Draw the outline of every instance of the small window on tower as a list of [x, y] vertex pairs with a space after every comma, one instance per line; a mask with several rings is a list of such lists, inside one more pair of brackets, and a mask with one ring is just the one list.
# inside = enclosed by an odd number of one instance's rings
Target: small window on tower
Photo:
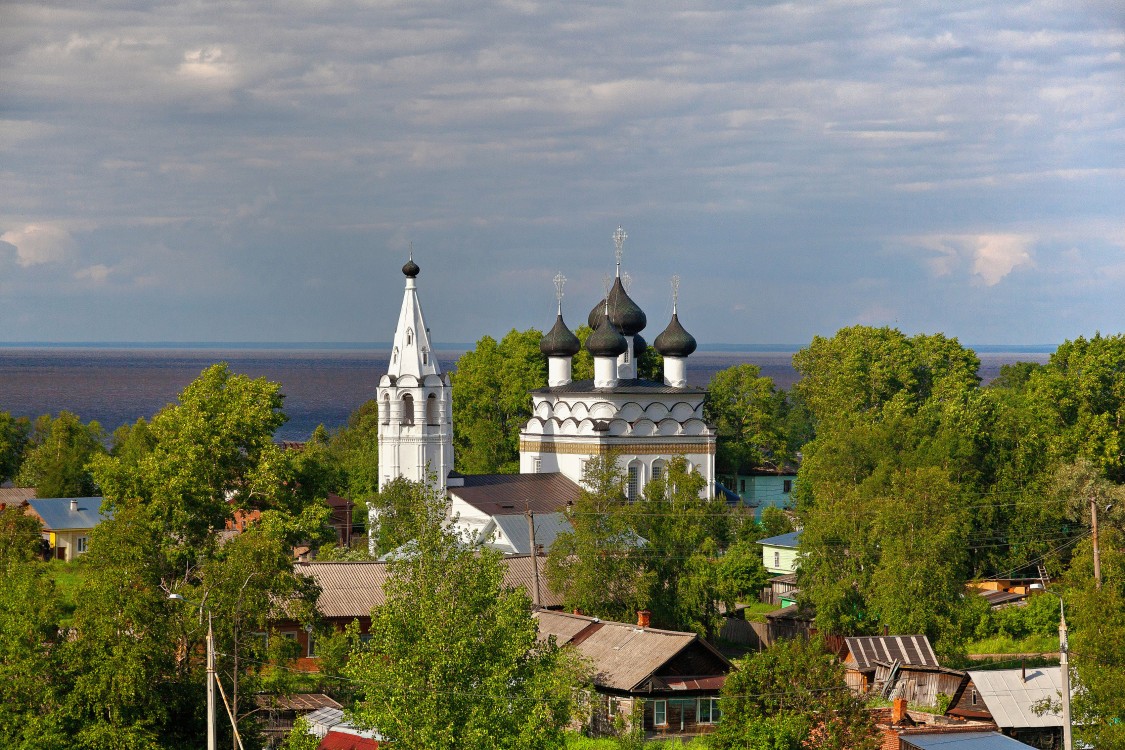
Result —
[[422, 353], [422, 360], [424, 365], [429, 365], [429, 351], [427, 348], [423, 348]]
[[402, 409], [401, 424], [405, 426], [410, 426], [414, 425], [414, 400], [411, 394], [407, 393], [402, 396]]
[[413, 330], [408, 328], [406, 332], [406, 345], [412, 345], [413, 341]]
[[392, 364], [393, 364], [397, 363], [399, 352], [398, 348], [396, 346], [393, 350], [392, 355]]

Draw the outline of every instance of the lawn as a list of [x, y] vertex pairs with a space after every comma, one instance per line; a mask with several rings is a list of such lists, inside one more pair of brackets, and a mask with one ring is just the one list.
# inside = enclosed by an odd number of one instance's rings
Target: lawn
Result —
[[65, 562], [57, 560], [51, 560], [46, 563], [47, 569], [47, 577], [53, 581], [58, 592], [63, 613], [60, 624], [71, 625], [71, 617], [75, 608], [77, 592], [86, 576], [82, 559], [78, 560]]

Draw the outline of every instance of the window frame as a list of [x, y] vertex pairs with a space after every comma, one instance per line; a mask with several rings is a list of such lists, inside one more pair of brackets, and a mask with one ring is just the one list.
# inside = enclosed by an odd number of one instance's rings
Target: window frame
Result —
[[88, 536], [78, 536], [75, 541], [76, 554], [85, 554], [88, 549]]
[[[663, 699], [658, 699], [653, 701], [653, 723], [654, 727], [664, 727], [668, 725], [667, 706], [667, 700]], [[662, 719], [658, 721], [658, 712], [662, 715]]]

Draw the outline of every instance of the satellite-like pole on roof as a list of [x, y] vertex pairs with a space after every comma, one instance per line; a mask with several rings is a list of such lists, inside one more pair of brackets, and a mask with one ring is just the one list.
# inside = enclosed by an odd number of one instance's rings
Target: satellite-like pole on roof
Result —
[[562, 315], [562, 301], [564, 294], [564, 287], [567, 280], [565, 276], [559, 273], [554, 276], [554, 282], [556, 290], [556, 295], [558, 307], [558, 315]]
[[622, 258], [624, 241], [627, 239], [627, 234], [619, 224], [612, 236], [615, 246], [616, 268], [616, 275], [619, 279], [621, 275], [621, 262]]
[[538, 565], [538, 559], [535, 529], [534, 515], [531, 511], [529, 501], [525, 500], [525, 515], [527, 519], [529, 527], [530, 549], [530, 556], [533, 572], [534, 589], [533, 594], [533, 603], [536, 608], [540, 608], [540, 591]]

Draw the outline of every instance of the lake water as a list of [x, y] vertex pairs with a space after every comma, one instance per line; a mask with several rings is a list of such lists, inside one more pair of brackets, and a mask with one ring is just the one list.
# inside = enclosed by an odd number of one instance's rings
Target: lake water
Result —
[[[227, 361], [233, 371], [281, 383], [289, 420], [275, 436], [282, 440], [305, 440], [319, 423], [331, 429], [344, 425], [349, 415], [363, 402], [375, 396], [377, 382], [387, 369], [390, 351], [378, 349], [206, 349], [0, 348], [0, 411], [33, 418], [41, 414], [70, 410], [86, 421], [96, 420], [108, 431], [143, 416], [147, 418], [172, 401], [204, 368], [218, 361]], [[702, 351], [688, 358], [688, 374], [691, 385], [705, 386], [717, 371], [742, 363], [755, 364], [780, 387], [789, 388], [799, 377], [791, 365], [792, 352], [728, 352]], [[1018, 361], [1046, 362], [1049, 353], [1008, 351], [980, 354], [982, 379], [986, 382], [995, 377], [1002, 364]], [[463, 350], [435, 351], [443, 369], [451, 370]]]

